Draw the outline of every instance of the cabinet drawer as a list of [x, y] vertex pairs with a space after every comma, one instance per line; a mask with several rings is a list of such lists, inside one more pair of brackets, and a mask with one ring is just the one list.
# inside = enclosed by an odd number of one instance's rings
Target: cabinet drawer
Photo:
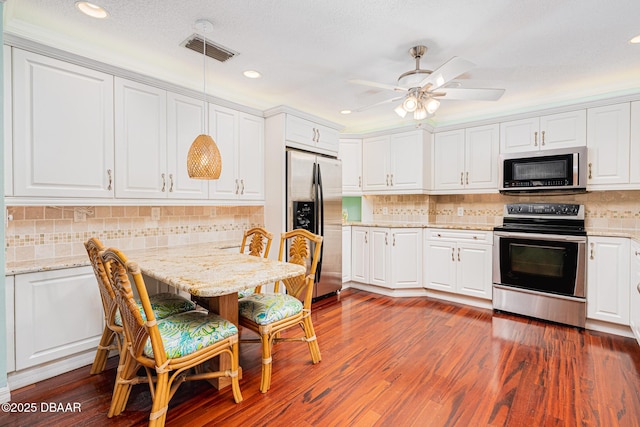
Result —
[[488, 231], [462, 230], [450, 229], [428, 229], [424, 231], [426, 240], [461, 241], [465, 241], [492, 244], [493, 240], [492, 232]]

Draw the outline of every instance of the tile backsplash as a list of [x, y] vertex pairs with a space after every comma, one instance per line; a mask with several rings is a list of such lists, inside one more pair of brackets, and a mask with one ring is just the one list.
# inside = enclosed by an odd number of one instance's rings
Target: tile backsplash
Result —
[[[434, 224], [472, 224], [492, 226], [501, 224], [504, 205], [508, 203], [535, 202], [579, 203], [585, 205], [585, 220], [587, 228], [631, 231], [636, 232], [640, 231], [640, 190], [632, 191], [599, 191], [573, 195], [543, 196], [516, 196], [497, 194], [433, 195], [411, 195], [367, 196], [373, 209], [373, 220], [383, 222], [396, 222]], [[462, 208], [462, 216], [458, 216], [458, 208]]]
[[82, 242], [93, 236], [100, 238], [105, 245], [115, 246], [124, 251], [134, 249], [212, 241], [241, 241], [244, 230], [251, 227], [264, 225], [264, 210], [262, 206], [217, 207], [203, 206], [164, 206], [160, 207], [142, 206], [23, 206], [11, 206], [7, 208], [11, 219], [5, 229], [6, 262], [26, 261], [46, 258], [87, 255]]

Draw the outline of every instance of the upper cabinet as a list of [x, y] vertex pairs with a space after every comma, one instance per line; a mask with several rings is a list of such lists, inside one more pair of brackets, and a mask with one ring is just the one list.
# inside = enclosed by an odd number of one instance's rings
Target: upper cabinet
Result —
[[364, 139], [362, 151], [363, 171], [363, 192], [371, 194], [417, 194], [425, 192], [429, 189], [430, 183], [429, 177], [431, 145], [431, 134], [423, 130], [418, 130]]
[[586, 146], [586, 110], [579, 110], [570, 112], [549, 115], [527, 119], [506, 122], [500, 123], [500, 153], [507, 153], [533, 151], [580, 146]]
[[113, 113], [114, 109], [113, 86], [113, 77], [107, 74], [17, 49], [13, 49], [13, 152], [14, 196], [65, 197], [89, 197], [94, 198], [113, 197], [114, 149]]
[[264, 200], [264, 119], [224, 107], [209, 104], [209, 132], [216, 142], [220, 151], [222, 159], [222, 172], [219, 179], [211, 182], [210, 195], [211, 199], [236, 200]]
[[346, 196], [355, 196], [362, 195], [362, 139], [341, 139], [340, 142], [338, 157], [342, 160], [342, 193]]
[[289, 114], [286, 114], [286, 121], [285, 138], [287, 142], [287, 146], [303, 149], [334, 156], [338, 154], [339, 146], [339, 135], [338, 131], [329, 127]]
[[3, 71], [4, 75], [3, 100], [4, 115], [3, 119], [4, 127], [4, 157], [3, 161], [4, 177], [4, 196], [13, 196], [13, 181], [12, 160], [13, 156], [12, 149], [12, 115], [11, 64], [11, 48], [5, 44], [3, 47]]
[[[638, 144], [637, 140], [638, 136], [634, 131], [635, 144], [633, 153], [636, 157], [630, 161], [631, 147], [630, 141], [631, 121], [631, 103], [622, 103], [588, 109], [588, 158], [587, 183], [590, 189], [617, 187], [622, 189], [630, 183], [630, 165], [634, 166], [634, 179], [638, 179]], [[636, 104], [634, 108], [636, 122], [640, 119]]]
[[493, 191], [497, 190], [498, 168], [497, 160], [499, 143], [498, 137], [499, 133], [499, 126], [495, 124], [439, 133], [435, 135], [434, 144], [434, 191], [439, 192], [473, 192], [479, 190], [488, 190]]

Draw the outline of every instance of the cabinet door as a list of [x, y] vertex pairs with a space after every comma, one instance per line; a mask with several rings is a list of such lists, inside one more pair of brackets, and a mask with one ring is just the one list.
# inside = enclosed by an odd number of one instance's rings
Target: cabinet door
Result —
[[391, 279], [391, 286], [395, 289], [422, 287], [422, 230], [413, 228], [401, 229], [391, 229], [391, 258], [390, 262], [392, 278]]
[[[630, 125], [630, 153], [629, 157], [630, 163], [630, 183], [636, 184], [640, 184], [640, 101], [631, 102]], [[636, 185], [635, 188], [639, 187]]]
[[5, 313], [6, 325], [6, 372], [9, 373], [15, 371], [15, 321], [14, 298], [14, 276], [5, 276], [5, 298], [6, 308]]
[[352, 243], [351, 254], [351, 281], [369, 284], [369, 262], [370, 258], [369, 253], [369, 227], [352, 227], [351, 234]]
[[390, 165], [389, 169], [391, 190], [400, 193], [405, 190], [421, 190], [423, 187], [423, 145], [422, 130], [390, 135]]
[[239, 113], [238, 120], [238, 176], [240, 188], [240, 195], [242, 199], [249, 200], [264, 200], [264, 159], [265, 155], [264, 144], [264, 119], [259, 117], [243, 113]]
[[286, 119], [286, 124], [285, 137], [287, 141], [294, 142], [310, 146], [315, 146], [317, 135], [316, 125], [312, 122], [298, 117], [287, 114]]
[[3, 161], [4, 177], [4, 196], [13, 196], [13, 178], [12, 163], [13, 155], [12, 148], [13, 144], [12, 119], [12, 95], [11, 84], [12, 80], [11, 73], [11, 47], [7, 45], [3, 45], [3, 70], [4, 76], [3, 91], [3, 101], [4, 115], [3, 120], [4, 128], [4, 157]]
[[573, 147], [586, 145], [586, 133], [587, 129], [586, 122], [586, 109], [576, 111], [544, 116], [540, 117], [540, 130], [539, 141], [541, 149], [552, 149]]
[[222, 171], [219, 179], [210, 182], [210, 198], [215, 199], [238, 199], [240, 192], [240, 183], [238, 177], [237, 165], [238, 161], [237, 147], [236, 138], [237, 140], [238, 117], [237, 111], [227, 108], [218, 106], [213, 104], [209, 104], [209, 133], [214, 139], [220, 152], [222, 160]]
[[427, 240], [425, 245], [424, 254], [424, 276], [425, 274], [424, 284], [425, 288], [450, 292], [456, 292], [456, 267], [455, 256], [456, 244], [452, 242]]
[[457, 272], [456, 276], [458, 293], [491, 300], [492, 296], [492, 246], [469, 243], [458, 243], [456, 250]]
[[500, 153], [506, 153], [536, 151], [539, 149], [538, 135], [539, 129], [539, 119], [537, 117], [533, 118], [500, 123]]
[[103, 311], [95, 275], [90, 267], [75, 268], [25, 274], [15, 276], [15, 331], [16, 371], [61, 358], [86, 350], [95, 349], [100, 339], [103, 329]]
[[14, 196], [66, 197], [113, 197], [114, 147], [113, 113], [114, 105], [112, 76], [50, 58], [13, 48], [13, 85], [14, 141], [21, 141], [13, 145]]
[[339, 157], [342, 161], [342, 187], [343, 195], [362, 195], [362, 139], [342, 139], [340, 143]]
[[640, 344], [640, 244], [633, 241], [631, 243], [631, 263], [630, 298], [630, 326], [639, 344]]
[[116, 78], [115, 87], [116, 114], [115, 119], [115, 146], [117, 167], [116, 172], [116, 196], [123, 198], [152, 198], [167, 197], [170, 185], [167, 169], [167, 154], [166, 135], [167, 131], [166, 110], [166, 91], [138, 83]]
[[342, 229], [342, 283], [349, 282], [351, 279], [351, 267], [352, 245], [351, 226], [343, 226]]
[[316, 147], [322, 152], [329, 152], [337, 156], [339, 149], [339, 134], [337, 130], [316, 124], [315, 126], [316, 130]]
[[390, 249], [389, 242], [390, 234], [388, 228], [384, 228], [370, 227], [370, 284], [387, 287], [390, 287], [390, 276], [389, 272], [390, 268]]
[[630, 103], [623, 103], [614, 105], [588, 109], [588, 132], [587, 136], [588, 156], [588, 185], [629, 183], [630, 111]]
[[465, 161], [465, 187], [469, 189], [497, 189], [498, 185], [498, 168], [499, 124], [476, 127], [466, 129], [465, 134], [465, 147], [464, 151]]
[[588, 242], [589, 247], [587, 297], [587, 318], [595, 319], [629, 326], [629, 275], [630, 271], [629, 254], [629, 239], [623, 238], [599, 237], [589, 237]]
[[389, 183], [389, 136], [380, 136], [382, 137], [369, 138], [363, 140], [363, 191], [386, 191], [390, 190]]
[[459, 190], [464, 188], [465, 134], [465, 130], [457, 130], [435, 134], [435, 141], [434, 167], [435, 175], [435, 190]]
[[196, 137], [205, 131], [204, 122], [206, 118], [206, 103], [195, 99], [173, 93], [167, 93], [167, 124], [168, 168], [169, 180], [168, 197], [173, 198], [204, 199], [208, 198], [208, 185], [206, 180], [193, 179], [188, 176], [186, 159], [190, 147]]

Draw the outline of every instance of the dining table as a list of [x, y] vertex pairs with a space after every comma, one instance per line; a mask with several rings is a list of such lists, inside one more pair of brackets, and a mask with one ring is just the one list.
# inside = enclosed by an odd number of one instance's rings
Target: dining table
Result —
[[[305, 274], [306, 268], [300, 265], [254, 256], [219, 248], [207, 243], [195, 243], [193, 244], [128, 251], [128, 260], [137, 262], [142, 274], [190, 294], [192, 299], [201, 306], [238, 325], [238, 291], [273, 283], [285, 279]], [[214, 369], [230, 369], [231, 363], [228, 355], [223, 354]], [[224, 377], [212, 382], [218, 388], [222, 388], [230, 384], [230, 380]]]

